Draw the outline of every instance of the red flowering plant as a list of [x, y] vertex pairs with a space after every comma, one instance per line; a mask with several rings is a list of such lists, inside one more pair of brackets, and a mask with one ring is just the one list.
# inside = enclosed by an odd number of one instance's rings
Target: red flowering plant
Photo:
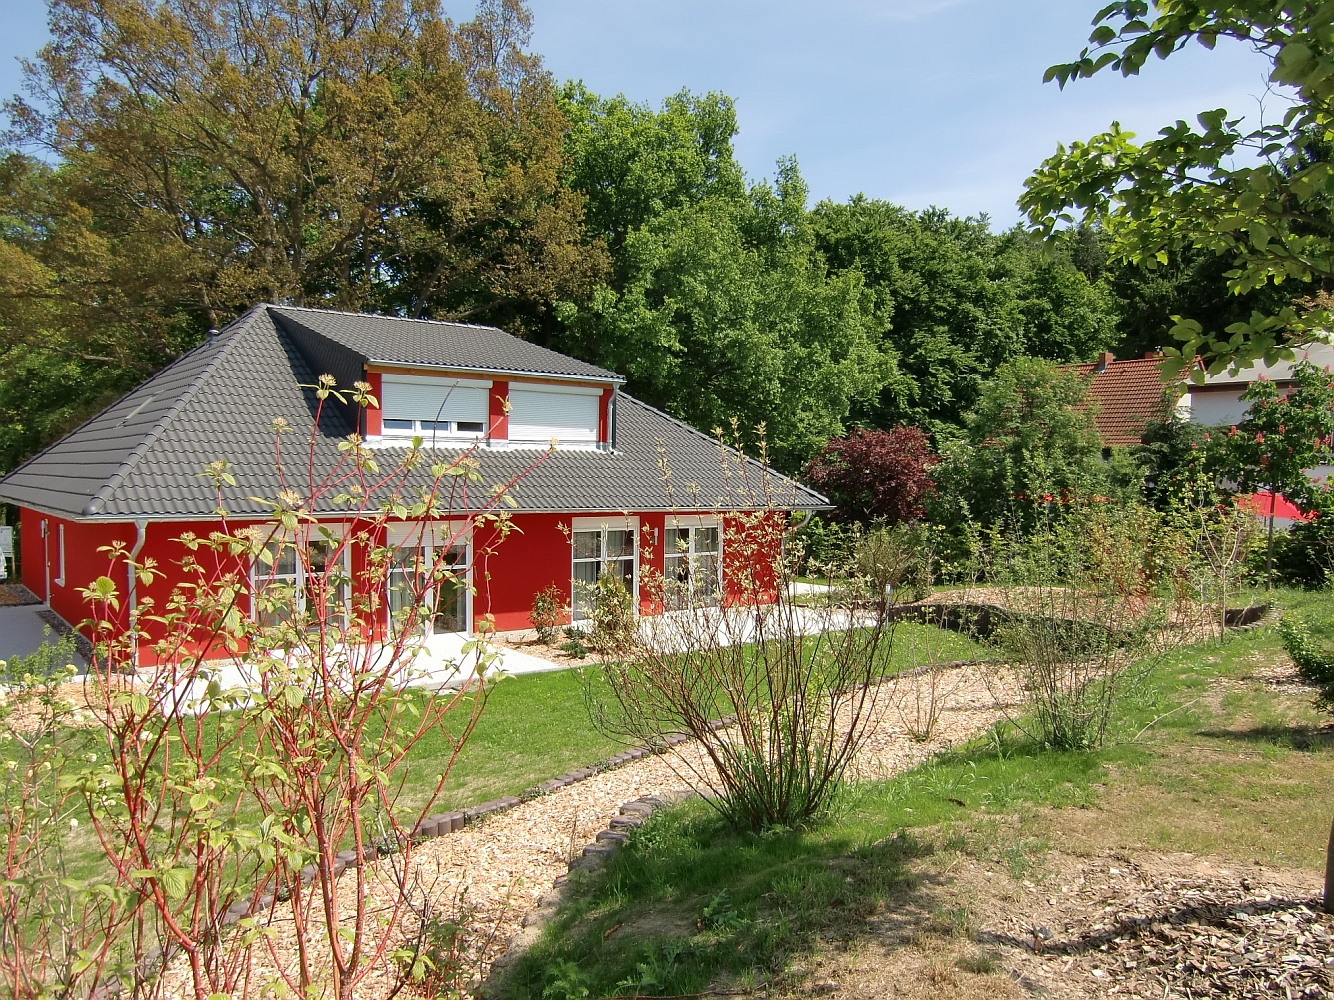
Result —
[[1224, 433], [1211, 436], [1208, 443], [1210, 468], [1231, 489], [1243, 493], [1266, 488], [1270, 493], [1270, 538], [1267, 570], [1272, 567], [1273, 511], [1280, 493], [1304, 510], [1312, 509], [1313, 485], [1307, 471], [1327, 462], [1334, 436], [1334, 380], [1329, 371], [1306, 361], [1293, 365], [1290, 389], [1263, 377], [1250, 385], [1240, 399], [1250, 405], [1244, 418]]

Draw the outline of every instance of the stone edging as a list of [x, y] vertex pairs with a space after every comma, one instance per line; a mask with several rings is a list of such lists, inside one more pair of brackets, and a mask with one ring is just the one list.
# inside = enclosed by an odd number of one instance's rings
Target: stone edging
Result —
[[[570, 871], [595, 869], [615, 853], [644, 822], [658, 810], [700, 797], [698, 793], [686, 789], [646, 796], [623, 803], [606, 828], [598, 832], [595, 837], [570, 864]], [[473, 992], [479, 997], [489, 996], [497, 973], [504, 970], [525, 953], [537, 941], [545, 926], [565, 901], [569, 874], [556, 878], [552, 890], [539, 898], [537, 905], [523, 917], [521, 928], [510, 940], [506, 951], [493, 962], [486, 978]]]

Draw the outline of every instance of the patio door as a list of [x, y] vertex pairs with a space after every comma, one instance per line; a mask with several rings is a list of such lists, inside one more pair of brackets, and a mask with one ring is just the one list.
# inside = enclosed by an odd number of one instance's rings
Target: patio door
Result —
[[391, 551], [387, 579], [387, 606], [391, 628], [398, 628], [410, 618], [409, 609], [417, 602], [416, 626], [428, 635], [448, 635], [471, 632], [471, 537], [463, 525], [418, 523], [390, 526], [387, 544]]
[[638, 517], [621, 517], [610, 519], [577, 517], [572, 519], [572, 618], [577, 621], [591, 617], [595, 600], [595, 586], [602, 574], [608, 573], [622, 584], [634, 600], [634, 606], [638, 608], [637, 569], [637, 547]]
[[693, 607], [713, 607], [721, 604], [722, 586], [722, 528], [718, 518], [696, 517], [669, 517], [667, 518], [664, 549], [665, 605], [670, 611]]

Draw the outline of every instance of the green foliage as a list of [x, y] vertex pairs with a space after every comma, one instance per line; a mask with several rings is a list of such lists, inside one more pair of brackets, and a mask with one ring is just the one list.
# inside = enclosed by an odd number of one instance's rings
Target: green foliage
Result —
[[1017, 673], [1026, 696], [1024, 729], [1042, 745], [1072, 750], [1098, 749], [1114, 713], [1170, 641], [1165, 630], [1174, 608], [1179, 606], [1177, 582], [1188, 570], [1187, 546], [1176, 544], [1164, 519], [1145, 507], [1084, 502], [1073, 504], [1063, 516], [1043, 518], [1026, 537], [998, 538], [990, 557], [990, 585], [998, 589], [1007, 616], [993, 638]]
[[29, 685], [57, 683], [71, 679], [78, 669], [74, 665], [77, 658], [73, 637], [62, 637], [54, 643], [49, 642], [50, 629], [43, 629], [43, 643], [31, 654], [15, 656], [0, 661], [0, 685], [25, 684]]
[[572, 625], [564, 628], [563, 633], [567, 640], [558, 647], [565, 653], [575, 659], [582, 659], [588, 656], [593, 652], [587, 632]]
[[558, 628], [569, 616], [570, 610], [567, 604], [565, 591], [557, 585], [553, 584], [537, 592], [534, 596], [529, 618], [537, 634], [537, 638], [544, 644], [554, 644], [558, 634]]
[[1314, 515], [1310, 520], [1296, 522], [1285, 532], [1276, 533], [1274, 541], [1273, 566], [1278, 581], [1309, 589], [1325, 588], [1334, 580], [1334, 497], [1327, 489], [1313, 489], [1303, 505]]
[[1263, 487], [1282, 493], [1298, 504], [1308, 500], [1312, 485], [1305, 471], [1321, 463], [1334, 441], [1334, 383], [1329, 372], [1305, 361], [1294, 364], [1291, 375], [1296, 387], [1280, 387], [1274, 382], [1263, 378], [1250, 384], [1240, 398], [1249, 405], [1245, 417], [1233, 428], [1212, 435], [1208, 458], [1213, 469], [1243, 492]]
[[1051, 363], [1028, 357], [1006, 362], [985, 385], [975, 408], [966, 417], [966, 437], [943, 446], [941, 463], [935, 471], [941, 497], [934, 507], [937, 521], [961, 514], [986, 526], [1003, 522], [1021, 530], [1032, 527], [1043, 512], [1057, 509], [1076, 498], [1107, 497], [1115, 488], [1108, 468], [1101, 458], [1102, 449], [1083, 380], [1076, 374], [1057, 370]]
[[1277, 626], [1277, 630], [1285, 650], [1291, 658], [1303, 680], [1320, 689], [1322, 697], [1329, 705], [1334, 705], [1334, 653], [1329, 644], [1318, 639], [1306, 618], [1295, 612], [1289, 611], [1284, 613]]
[[[1151, 6], [1144, 0], [1120, 0], [1099, 11], [1089, 45], [1076, 60], [1049, 68], [1045, 77], [1066, 84], [1110, 68], [1129, 76], [1139, 73], [1151, 54], [1165, 59], [1194, 40], [1212, 49], [1220, 38], [1240, 40], [1270, 58], [1270, 83], [1292, 91], [1294, 102], [1283, 118], [1246, 131], [1227, 109], [1204, 110], [1192, 124], [1180, 119], [1143, 144], [1115, 123], [1109, 131], [1059, 149], [1028, 180], [1020, 205], [1046, 234], [1077, 218], [1101, 224], [1112, 235], [1112, 255], [1149, 271], [1181, 259], [1212, 254], [1224, 258], [1229, 290], [1240, 295], [1274, 285], [1297, 284], [1284, 300], [1259, 303], [1263, 309], [1218, 329], [1192, 317], [1178, 318], [1173, 334], [1182, 344], [1170, 350], [1172, 369], [1183, 374], [1199, 353], [1210, 356], [1209, 373], [1260, 358], [1270, 362], [1293, 357], [1287, 341], [1304, 339], [1329, 326], [1329, 310], [1320, 303], [1288, 304], [1299, 295], [1312, 295], [1334, 280], [1334, 243], [1330, 236], [1330, 200], [1334, 190], [1334, 167], [1329, 156], [1331, 97], [1334, 92], [1334, 15], [1325, 4], [1273, 4], [1257, 0], [1224, 6], [1203, 0], [1160, 0]], [[1192, 369], [1190, 378], [1201, 382], [1205, 373]]]
[[720, 97], [676, 96], [658, 112], [617, 99], [603, 100], [576, 89], [566, 95], [575, 123], [567, 143], [570, 182], [589, 200], [590, 219], [616, 252], [611, 278], [587, 303], [563, 302], [555, 310], [562, 326], [554, 346], [626, 374], [630, 392], [700, 428], [726, 427], [734, 416], [748, 429], [764, 423], [771, 452], [781, 468], [795, 469], [829, 438], [843, 433], [844, 419], [856, 403], [868, 403], [897, 376], [893, 354], [882, 350], [872, 328], [870, 300], [858, 275], [828, 276], [815, 252], [806, 209], [806, 186], [793, 162], [780, 163], [776, 183], [746, 186], [729, 144], [737, 126], [730, 102]]
[[[366, 0], [354, 12], [254, 0], [205, 8], [180, 0], [147, 6], [52, 1], [52, 41], [27, 65], [26, 98], [9, 101], [11, 154], [0, 169], [0, 372], [0, 404], [24, 419], [17, 443], [0, 442], [0, 459], [12, 462], [63, 429], [108, 393], [133, 386], [256, 302], [281, 301], [422, 316], [492, 321], [523, 331], [539, 323], [556, 299], [584, 299], [607, 266], [604, 247], [583, 237], [580, 196], [559, 182], [566, 119], [539, 59], [525, 50], [531, 17], [520, 0], [486, 0], [469, 22], [450, 22], [436, 1]], [[73, 391], [53, 405], [24, 407], [20, 387], [48, 370]]]
[[638, 610], [633, 596], [618, 576], [605, 570], [592, 587], [591, 629], [588, 634], [588, 646], [604, 655], [618, 656], [628, 653], [640, 644]]
[[884, 345], [898, 356], [898, 369], [908, 378], [887, 382], [867, 414], [873, 424], [885, 428], [902, 421], [932, 430], [957, 423], [976, 400], [982, 382], [1008, 359], [1028, 354], [1060, 361], [1086, 360], [1115, 343], [1116, 312], [1110, 295], [1075, 267], [1072, 256], [1058, 241], [1047, 247], [1017, 230], [995, 235], [985, 219], [952, 217], [939, 208], [917, 213], [889, 203], [857, 196], [845, 204], [823, 201], [809, 213], [817, 247], [834, 275], [858, 274], [874, 298], [876, 327]]
[[814, 576], [844, 576], [853, 566], [856, 546], [862, 531], [861, 525], [829, 521], [818, 515], [813, 515], [800, 526], [795, 537], [802, 550], [804, 572]]
[[1193, 489], [1199, 473], [1204, 469], [1206, 455], [1205, 448], [1210, 438], [1206, 428], [1170, 413], [1167, 418], [1147, 424], [1140, 445], [1130, 451], [1141, 467], [1146, 494], [1158, 509], [1165, 509], [1185, 492]]
[[[858, 574], [870, 581], [874, 593], [884, 593], [890, 588], [901, 589], [909, 600], [923, 600], [930, 594], [933, 575], [933, 560], [930, 528], [921, 521], [874, 528], [857, 540], [855, 564]], [[905, 600], [904, 596], [896, 595], [895, 601]]]

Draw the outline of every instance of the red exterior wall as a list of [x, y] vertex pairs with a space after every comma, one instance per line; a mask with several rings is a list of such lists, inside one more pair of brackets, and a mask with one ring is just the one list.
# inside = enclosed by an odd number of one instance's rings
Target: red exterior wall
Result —
[[366, 437], [378, 436], [382, 434], [382, 398], [383, 382], [381, 373], [367, 371], [364, 378], [371, 386], [371, 394], [376, 398], [377, 406], [364, 408], [365, 433]]
[[509, 381], [494, 381], [490, 393], [489, 416], [490, 436], [491, 440], [508, 440], [509, 435], [508, 426], [508, 414], [504, 405], [509, 395]]
[[[514, 530], [502, 540], [490, 525], [473, 529], [474, 624], [488, 614], [499, 631], [531, 628], [528, 616], [535, 593], [554, 583], [569, 595], [572, 571], [570, 535], [571, 514], [519, 514], [513, 515]], [[122, 598], [122, 606], [128, 608], [126, 574], [122, 563], [112, 571], [107, 553], [96, 550], [119, 540], [128, 551], [135, 543], [136, 529], [131, 523], [73, 522], [24, 509], [20, 527], [24, 584], [40, 597], [46, 597], [45, 558], [40, 526], [44, 520], [50, 525], [51, 607], [65, 620], [77, 626], [90, 612], [77, 592], [99, 576], [112, 574]], [[188, 532], [202, 537], [218, 527], [215, 521], [148, 523], [139, 562], [151, 561], [162, 574], [151, 584], [138, 586], [138, 600], [151, 599], [160, 612], [183, 575], [177, 567], [190, 554], [205, 565], [209, 575], [226, 572], [248, 575], [249, 567], [200, 548], [192, 553], [178, 540]], [[762, 585], [764, 547], [777, 544], [784, 519], [779, 515], [769, 531], [729, 516], [723, 520], [723, 568], [725, 597], [730, 604], [761, 591], [761, 599], [774, 599]], [[642, 614], [659, 612], [644, 581], [663, 572], [663, 513], [639, 514], [639, 572]], [[59, 527], [65, 525], [66, 573], [64, 585], [57, 584]], [[366, 569], [365, 547], [353, 546], [350, 567], [354, 582]], [[145, 648], [160, 637], [151, 623], [145, 626]], [[141, 647], [141, 662], [152, 662], [152, 650]], [[606, 512], [608, 523], [623, 518], [623, 513]], [[231, 522], [232, 531], [253, 522]]]
[[[111, 570], [110, 555], [97, 549], [120, 541], [128, 547], [133, 545], [136, 532], [133, 524], [105, 524], [73, 521], [25, 509], [21, 511], [20, 533], [23, 561], [23, 584], [41, 599], [48, 600], [52, 610], [76, 627], [89, 615], [89, 609], [78, 592]], [[65, 573], [62, 584], [60, 578], [60, 537], [62, 525], [64, 530]], [[123, 595], [127, 582], [122, 572], [116, 582]], [[48, 537], [42, 538], [42, 523], [47, 525]], [[49, 558], [49, 595], [47, 590]]]

